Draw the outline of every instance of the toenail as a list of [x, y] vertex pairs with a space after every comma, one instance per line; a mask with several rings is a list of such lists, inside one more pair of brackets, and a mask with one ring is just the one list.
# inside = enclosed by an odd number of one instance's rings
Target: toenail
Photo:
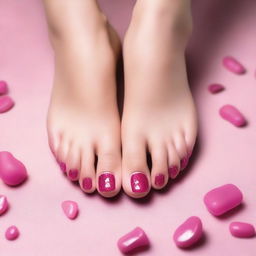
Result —
[[66, 164], [62, 162], [60, 162], [59, 165], [61, 170], [64, 172], [66, 171]]
[[77, 179], [78, 175], [78, 170], [76, 169], [70, 169], [69, 171], [69, 175], [68, 175], [71, 180], [73, 180]]
[[172, 179], [175, 179], [177, 176], [179, 172], [178, 167], [176, 166], [172, 166], [168, 169], [169, 175]]
[[159, 187], [162, 187], [164, 185], [165, 181], [165, 176], [163, 174], [159, 174], [155, 176], [155, 185]]
[[98, 183], [99, 185], [99, 190], [102, 192], [109, 192], [115, 190], [115, 179], [114, 175], [108, 172], [106, 172], [102, 174], [99, 177]]
[[184, 157], [181, 161], [181, 165], [180, 163], [181, 167], [181, 170], [184, 170], [186, 167], [188, 163], [189, 157]]
[[82, 186], [84, 190], [91, 190], [92, 186], [92, 179], [87, 177], [88, 178], [84, 178], [82, 182]]
[[131, 183], [132, 191], [135, 193], [142, 193], [147, 192], [149, 187], [148, 180], [145, 174], [144, 174], [140, 172], [135, 172], [137, 173], [132, 174], [131, 179]]

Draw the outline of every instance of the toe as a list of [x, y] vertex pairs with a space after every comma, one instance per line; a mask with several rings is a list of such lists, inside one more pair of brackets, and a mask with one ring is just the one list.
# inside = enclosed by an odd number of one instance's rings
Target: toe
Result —
[[95, 157], [94, 150], [92, 145], [88, 144], [88, 147], [86, 147], [81, 150], [81, 160], [80, 175], [79, 180], [80, 186], [83, 191], [87, 193], [91, 193], [95, 191], [96, 184], [95, 183]]
[[52, 131], [52, 130], [48, 128], [48, 143], [51, 151], [55, 158], [57, 158], [57, 152], [59, 147], [60, 141], [60, 136], [58, 132]]
[[66, 164], [68, 154], [69, 150], [70, 142], [67, 138], [63, 137], [62, 137], [57, 150], [56, 155], [57, 162], [59, 163], [60, 169], [64, 172], [66, 172], [67, 171]]
[[171, 142], [169, 143], [167, 143], [168, 153], [168, 169], [169, 177], [173, 179], [175, 179], [178, 175], [180, 171], [180, 158], [176, 150], [176, 149], [175, 145]]
[[154, 142], [150, 143], [149, 144], [149, 149], [152, 161], [151, 179], [151, 183], [154, 188], [156, 189], [160, 189], [164, 187], [167, 184], [168, 180], [168, 162], [167, 151], [166, 147], [164, 143], [159, 143], [159, 141]]
[[150, 178], [150, 174], [147, 162], [146, 151], [147, 149], [145, 141], [139, 138], [135, 137], [136, 138], [127, 139], [123, 140], [123, 150], [122, 173], [122, 182], [123, 188], [127, 195], [136, 198], [140, 198], [146, 196], [150, 190], [151, 179]]
[[66, 164], [67, 177], [72, 181], [76, 181], [79, 179], [80, 169], [80, 157], [81, 159], [80, 151], [79, 147], [73, 143], [71, 143], [68, 154]]
[[97, 185], [97, 189], [100, 194], [105, 197], [112, 197], [116, 195], [120, 190], [121, 186], [121, 149], [117, 147], [109, 147], [101, 146], [98, 151], [97, 154], [98, 158], [96, 175]]
[[189, 156], [187, 146], [185, 139], [184, 133], [182, 131], [175, 135], [174, 138], [174, 139], [176, 150], [180, 158], [180, 170], [184, 170], [185, 169], [187, 165], [189, 160]]

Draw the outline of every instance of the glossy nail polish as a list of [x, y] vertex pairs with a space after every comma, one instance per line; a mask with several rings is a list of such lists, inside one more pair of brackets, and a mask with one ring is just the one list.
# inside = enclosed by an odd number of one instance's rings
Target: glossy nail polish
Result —
[[92, 179], [87, 177], [88, 178], [84, 178], [82, 182], [83, 189], [86, 190], [91, 190], [92, 186]]
[[165, 181], [165, 176], [163, 174], [159, 174], [155, 176], [155, 185], [159, 187], [162, 187], [164, 185]]
[[168, 169], [169, 175], [172, 179], [175, 179], [178, 175], [179, 171], [177, 166], [172, 166]]
[[71, 180], [76, 180], [78, 176], [78, 170], [76, 169], [71, 169], [70, 168], [69, 173], [68, 175]]
[[99, 177], [98, 181], [99, 189], [102, 192], [109, 192], [115, 190], [115, 179], [114, 175], [109, 172], [104, 172], [106, 173], [102, 173]]
[[59, 163], [60, 169], [64, 172], [66, 172], [66, 164], [62, 162]]
[[149, 185], [148, 180], [146, 175], [140, 172], [136, 172], [132, 174], [131, 179], [131, 187], [133, 192], [136, 193], [144, 193], [148, 191], [149, 187]]

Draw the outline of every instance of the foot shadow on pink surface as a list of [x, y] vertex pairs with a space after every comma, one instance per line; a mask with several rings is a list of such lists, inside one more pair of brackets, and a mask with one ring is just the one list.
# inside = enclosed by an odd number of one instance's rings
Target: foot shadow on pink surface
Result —
[[[192, 10], [194, 27], [190, 42], [189, 43], [187, 53], [188, 74], [190, 82], [194, 90], [200, 90], [197, 86], [201, 78], [207, 76], [209, 68], [209, 65], [220, 47], [222, 47], [223, 43], [228, 41], [229, 31], [244, 20], [250, 12], [251, 17], [253, 12], [256, 13], [256, 0], [225, 0], [227, 1], [219, 0], [211, 0], [207, 1], [201, 0], [196, 0], [192, 2]], [[227, 52], [227, 56], [231, 53]]]

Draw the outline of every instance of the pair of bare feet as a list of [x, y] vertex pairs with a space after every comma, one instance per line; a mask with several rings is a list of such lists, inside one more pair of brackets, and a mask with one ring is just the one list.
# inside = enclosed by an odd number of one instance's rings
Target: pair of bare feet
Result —
[[[129, 27], [125, 37], [123, 47], [125, 82], [125, 89], [124, 110], [120, 121], [116, 97], [116, 63], [121, 49], [121, 45], [117, 34], [107, 21], [94, 0], [87, 1], [81, 0], [70, 1], [66, 0], [45, 0], [45, 7], [48, 20], [50, 37], [55, 54], [55, 74], [51, 100], [48, 115], [48, 130], [49, 142], [51, 149], [62, 169], [71, 181], [79, 181], [81, 187], [84, 192], [90, 193], [96, 190], [105, 197], [111, 197], [116, 195], [122, 187], [129, 196], [137, 198], [143, 197], [149, 192], [151, 187], [161, 189], [166, 186], [169, 178], [175, 178], [181, 170], [185, 168], [194, 145], [197, 131], [196, 112], [187, 79], [184, 52], [191, 30], [190, 4], [188, 0], [177, 1], [161, 0], [137, 0]], [[148, 167], [147, 154], [151, 155], [152, 167]]]

